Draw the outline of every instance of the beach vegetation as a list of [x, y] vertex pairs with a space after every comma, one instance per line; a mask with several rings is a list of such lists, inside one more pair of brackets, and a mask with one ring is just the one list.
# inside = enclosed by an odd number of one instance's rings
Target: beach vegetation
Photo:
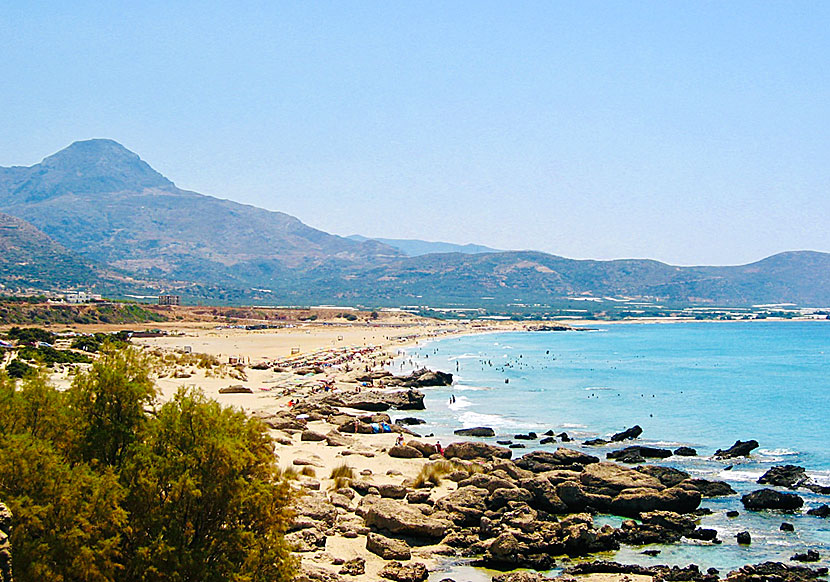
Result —
[[300, 471], [300, 475], [310, 477], [316, 477], [316, 472], [314, 468], [310, 466], [307, 465], [302, 467]]
[[16, 381], [0, 370], [0, 498], [15, 515], [11, 536], [13, 567], [17, 582], [53, 580], [145, 582], [183, 580], [289, 581], [295, 566], [283, 537], [291, 516], [291, 489], [276, 463], [273, 446], [264, 424], [238, 410], [222, 406], [196, 390], [180, 390], [172, 400], [159, 406], [149, 367], [150, 360], [136, 350], [107, 350], [87, 371], [79, 372], [69, 390], [57, 391], [41, 368]]
[[479, 464], [475, 463], [465, 463], [454, 460], [437, 460], [424, 465], [413, 481], [413, 487], [418, 488], [422, 488], [428, 486], [439, 486], [443, 478], [455, 472], [463, 472], [469, 475], [476, 473], [484, 472], [484, 468]]
[[335, 490], [349, 486], [351, 482], [355, 477], [355, 473], [354, 468], [345, 464], [342, 464], [332, 469], [330, 477], [333, 481], [331, 488]]
[[15, 358], [8, 363], [5, 368], [6, 374], [10, 377], [19, 379], [32, 372], [35, 369], [18, 358]]

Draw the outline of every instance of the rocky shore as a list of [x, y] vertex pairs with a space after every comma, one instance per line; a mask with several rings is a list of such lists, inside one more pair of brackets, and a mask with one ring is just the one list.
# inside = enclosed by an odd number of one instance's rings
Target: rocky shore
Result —
[[[475, 565], [501, 570], [528, 569], [544, 572], [556, 567], [565, 568], [564, 578], [598, 573], [642, 576], [655, 580], [719, 580], [720, 572], [663, 567], [647, 568], [595, 561], [573, 566], [572, 559], [629, 546], [678, 543], [720, 544], [719, 531], [700, 527], [698, 521], [708, 510], [700, 507], [702, 499], [736, 493], [727, 483], [696, 478], [677, 469], [643, 463], [646, 459], [695, 454], [692, 449], [669, 450], [633, 445], [607, 455], [619, 462], [611, 462], [579, 450], [562, 446], [553, 451], [532, 451], [515, 459], [512, 448], [478, 441], [448, 443], [440, 455], [438, 447], [406, 427], [417, 426], [417, 417], [391, 418], [395, 411], [423, 410], [422, 380], [451, 383], [450, 374], [437, 379], [426, 370], [402, 379], [382, 377], [392, 389], [310, 395], [282, 412], [258, 415], [273, 429], [281, 461], [295, 467], [317, 467], [297, 473], [296, 488], [303, 493], [288, 537], [303, 560], [303, 580], [394, 580], [404, 582], [425, 580], [442, 558], [468, 559]], [[761, 564], [726, 574], [725, 580], [810, 580], [826, 574], [826, 570], [785, 564]], [[764, 487], [743, 497], [747, 510], [800, 508], [798, 495]], [[762, 484], [795, 488], [814, 486], [795, 468], [778, 468], [760, 480]], [[542, 580], [541, 575], [516, 571], [497, 577], [499, 582]], [[740, 442], [721, 453], [725, 458], [751, 453], [753, 442]], [[595, 524], [594, 514], [609, 514], [626, 517], [618, 527]], [[637, 426], [612, 436], [613, 443], [637, 439], [643, 431]], [[481, 427], [465, 434], [492, 436]], [[317, 468], [330, 474], [317, 477]]]

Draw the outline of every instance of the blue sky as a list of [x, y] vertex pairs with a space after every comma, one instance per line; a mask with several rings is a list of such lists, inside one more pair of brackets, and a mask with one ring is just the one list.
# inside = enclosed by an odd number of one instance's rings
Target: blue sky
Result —
[[130, 148], [181, 187], [293, 214], [311, 225], [334, 233], [481, 243], [499, 248], [536, 249], [576, 258], [648, 257], [678, 264], [737, 264], [794, 248], [830, 251], [830, 53], [828, 4], [799, 2], [408, 2], [117, 3], [11, 1], [0, 6], [0, 165], [30, 165], [80, 138], [110, 137]]

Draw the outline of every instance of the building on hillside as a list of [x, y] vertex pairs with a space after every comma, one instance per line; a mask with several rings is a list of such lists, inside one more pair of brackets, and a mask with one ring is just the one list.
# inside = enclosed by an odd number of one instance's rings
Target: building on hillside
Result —
[[88, 293], [84, 291], [78, 291], [76, 292], [70, 292], [66, 294], [65, 298], [66, 302], [73, 304], [79, 304], [88, 303], [94, 301], [101, 301], [103, 297], [99, 294], [94, 294]]
[[175, 305], [177, 306], [181, 304], [181, 299], [180, 295], [159, 295], [158, 300], [158, 305]]

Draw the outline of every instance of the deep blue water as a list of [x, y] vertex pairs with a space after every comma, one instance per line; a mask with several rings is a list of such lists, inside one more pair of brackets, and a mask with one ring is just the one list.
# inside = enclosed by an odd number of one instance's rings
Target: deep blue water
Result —
[[[493, 427], [501, 438], [510, 438], [517, 432], [565, 431], [578, 440], [611, 434], [638, 423], [645, 430], [640, 442], [673, 447], [682, 444], [697, 448], [700, 458], [668, 458], [664, 463], [706, 478], [728, 480], [740, 494], [759, 487], [753, 483], [769, 466], [786, 463], [804, 466], [815, 479], [830, 486], [830, 322], [755, 322], [709, 322], [655, 325], [598, 325], [595, 332], [508, 333], [476, 335], [430, 342], [410, 350], [393, 365], [397, 372], [422, 365], [456, 374], [455, 386], [427, 390], [425, 418], [429, 423], [420, 432], [432, 432], [444, 441], [459, 440], [451, 434], [457, 428], [484, 425]], [[717, 528], [724, 543], [719, 546], [684, 544], [665, 547], [655, 559], [640, 554], [641, 548], [622, 549], [614, 559], [640, 563], [689, 563], [726, 568], [768, 559], [785, 560], [796, 551], [814, 547], [822, 553], [824, 565], [830, 557], [830, 526], [828, 520], [809, 516], [745, 512], [737, 496], [703, 502], [716, 513], [702, 519], [701, 526]], [[713, 451], [753, 437], [762, 445], [749, 460], [724, 462], [711, 459]], [[733, 536], [745, 528], [752, 533], [753, 545], [738, 547]], [[801, 491], [807, 507], [830, 503], [830, 499]], [[796, 524], [795, 534], [777, 530], [782, 520]], [[730, 519], [723, 514], [730, 509], [740, 510], [740, 518]], [[601, 458], [610, 448], [589, 449]], [[527, 450], [546, 448], [530, 443]]]

